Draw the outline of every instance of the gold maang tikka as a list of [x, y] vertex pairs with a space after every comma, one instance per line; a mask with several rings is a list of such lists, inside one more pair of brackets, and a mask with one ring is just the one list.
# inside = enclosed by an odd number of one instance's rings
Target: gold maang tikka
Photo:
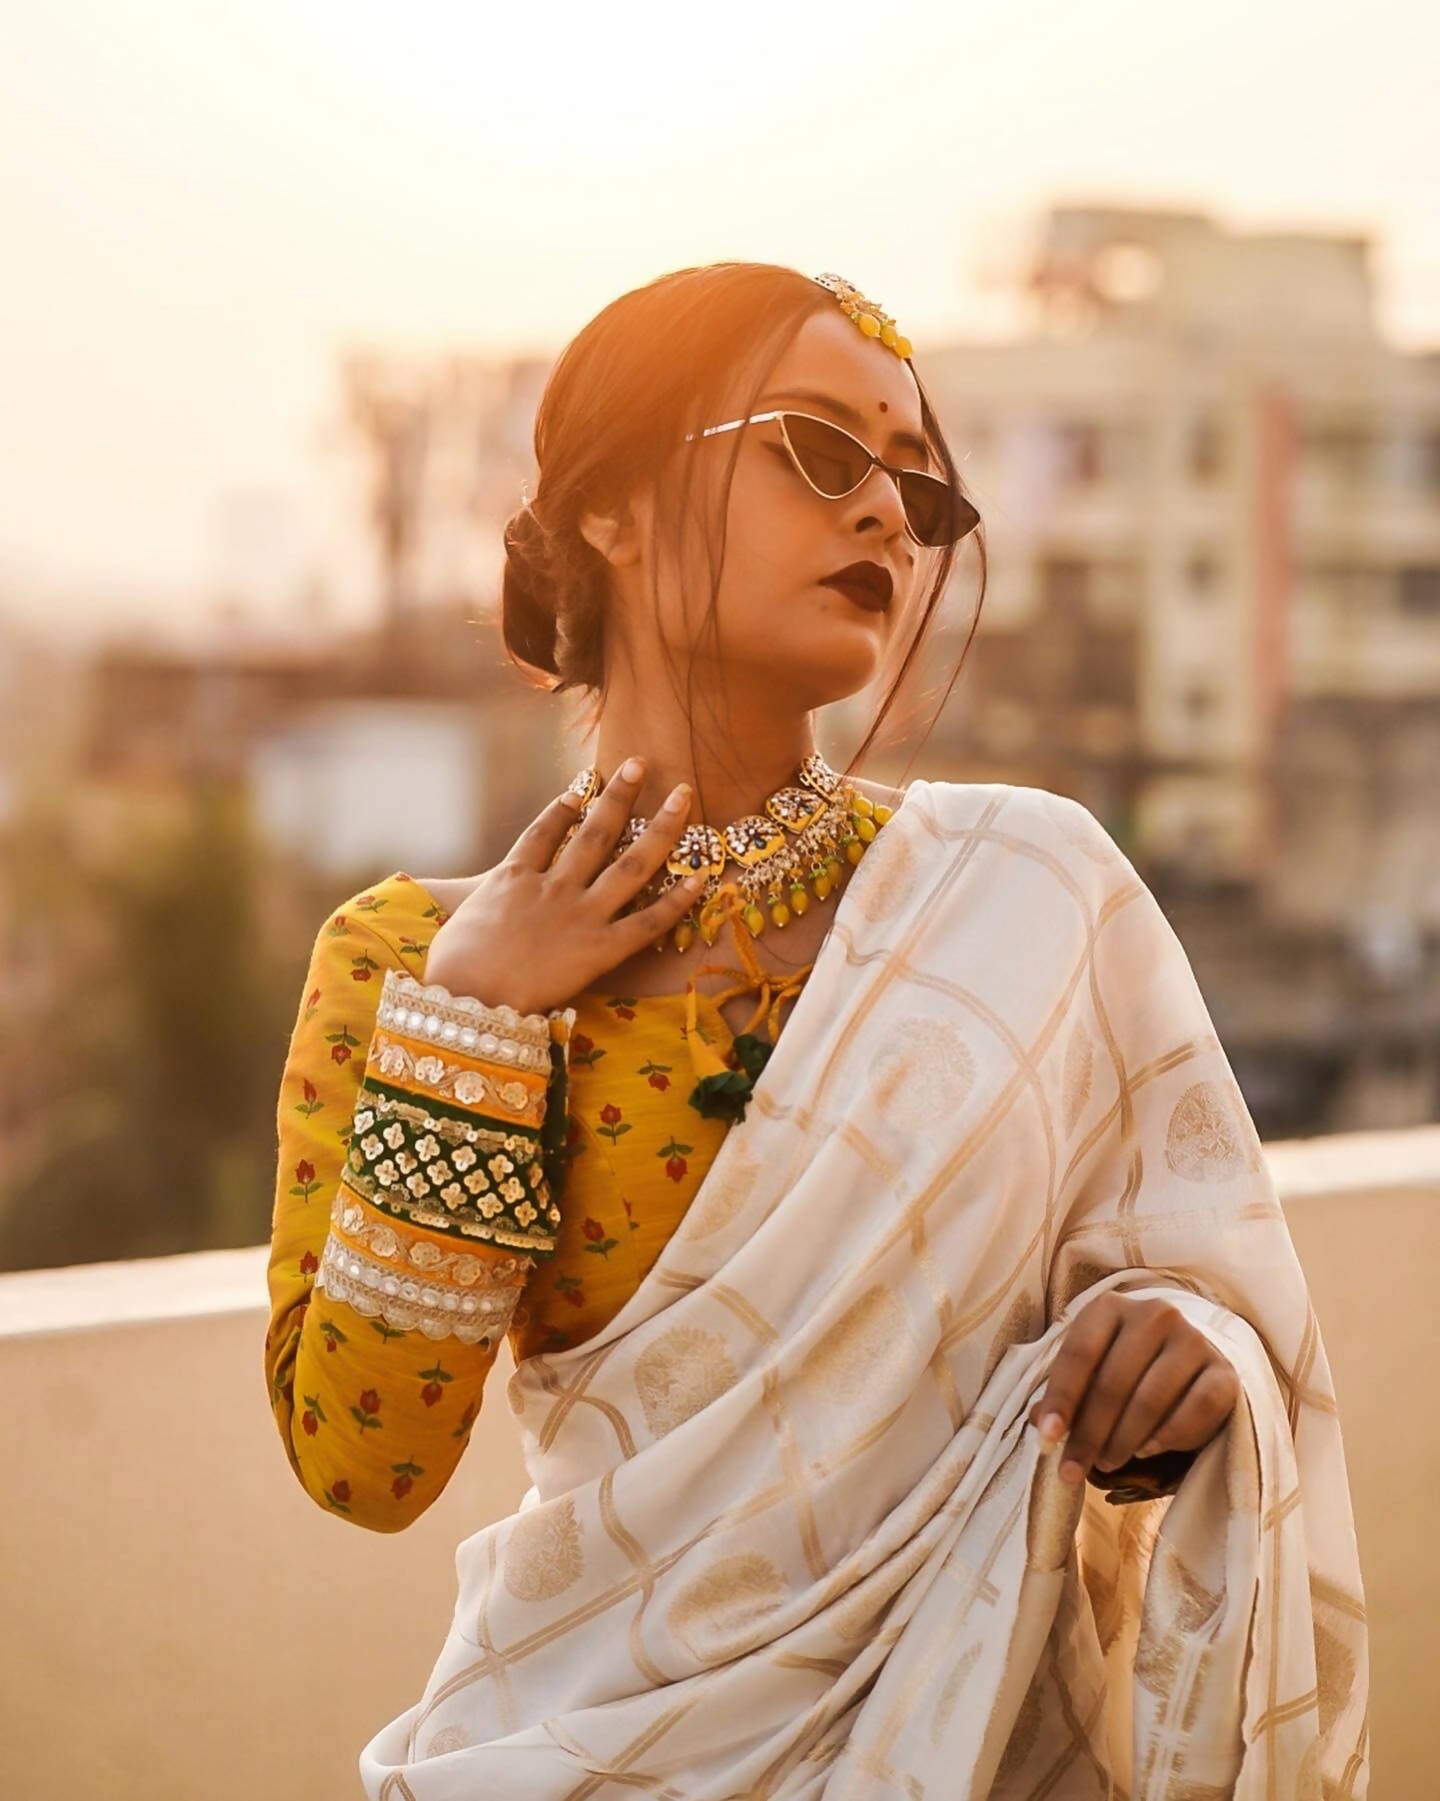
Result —
[[841, 308], [867, 337], [876, 339], [890, 348], [902, 359], [908, 359], [913, 354], [910, 340], [898, 332], [894, 319], [882, 310], [878, 302], [871, 301], [853, 284], [838, 274], [826, 273], [812, 278], [836, 296]]
[[[664, 870], [634, 897], [633, 910], [648, 905], [693, 873], [707, 877], [688, 914], [672, 930], [673, 944], [684, 953], [698, 934], [707, 945], [713, 944], [730, 912], [735, 912], [757, 938], [770, 923], [781, 929], [808, 910], [812, 896], [823, 903], [837, 887], [847, 865], [857, 865], [894, 810], [863, 795], [814, 752], [802, 759], [796, 783], [776, 790], [764, 803], [764, 812], [744, 816], [719, 830], [702, 822], [690, 822], [667, 856]], [[585, 818], [603, 783], [593, 765], [577, 773], [566, 790], [580, 798], [580, 810], [556, 849], [556, 858]], [[648, 826], [647, 818], [631, 817], [620, 834], [609, 859], [612, 863]], [[739, 873], [729, 881], [723, 879], [727, 865], [733, 863]], [[654, 948], [665, 949], [663, 937]]]

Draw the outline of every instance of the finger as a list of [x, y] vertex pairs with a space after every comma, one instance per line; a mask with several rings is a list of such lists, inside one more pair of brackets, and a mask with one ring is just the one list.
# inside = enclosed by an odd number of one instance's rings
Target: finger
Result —
[[692, 792], [688, 783], [680, 783], [673, 789], [656, 814], [628, 846], [605, 867], [590, 885], [591, 894], [608, 916], [617, 912], [645, 887], [662, 867], [687, 826]]
[[1142, 1379], [1163, 1350], [1168, 1333], [1161, 1313], [1127, 1313], [1122, 1327], [1090, 1381], [1065, 1444], [1060, 1473], [1063, 1479], [1081, 1481], [1088, 1473]]
[[1029, 1417], [1046, 1444], [1054, 1445], [1066, 1436], [1092, 1375], [1107, 1352], [1121, 1325], [1120, 1309], [1104, 1295], [1085, 1308], [1068, 1329], [1053, 1365], [1045, 1392], [1032, 1409]]
[[549, 867], [567, 832], [575, 826], [580, 805], [579, 793], [567, 790], [549, 802], [515, 841], [506, 860], [541, 873]]
[[1168, 1343], [1144, 1374], [1096, 1457], [1096, 1467], [1108, 1473], [1131, 1459], [1173, 1409], [1208, 1361], [1208, 1345], [1182, 1341]]
[[1221, 1359], [1207, 1365], [1195, 1379], [1171, 1412], [1140, 1446], [1141, 1455], [1149, 1456], [1164, 1450], [1197, 1449], [1208, 1443], [1233, 1412], [1239, 1397], [1238, 1377], [1229, 1362]]
[[[557, 870], [586, 887], [609, 861], [620, 833], [629, 820], [634, 799], [644, 778], [643, 758], [624, 760], [591, 803], [583, 819], [561, 852], [555, 866]], [[639, 765], [639, 772], [632, 778], [625, 774], [627, 761]]]
[[653, 943], [685, 915], [703, 888], [706, 878], [704, 872], [697, 872], [670, 887], [654, 902], [615, 922], [612, 928], [618, 948], [616, 962], [620, 961]]

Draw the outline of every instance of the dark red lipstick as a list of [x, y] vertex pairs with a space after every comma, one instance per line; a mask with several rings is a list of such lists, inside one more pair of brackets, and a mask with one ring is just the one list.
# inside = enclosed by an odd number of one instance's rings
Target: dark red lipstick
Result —
[[823, 580], [821, 585], [829, 586], [869, 610], [884, 611], [888, 609], [893, 595], [893, 578], [888, 570], [875, 561], [859, 561], [846, 566]]

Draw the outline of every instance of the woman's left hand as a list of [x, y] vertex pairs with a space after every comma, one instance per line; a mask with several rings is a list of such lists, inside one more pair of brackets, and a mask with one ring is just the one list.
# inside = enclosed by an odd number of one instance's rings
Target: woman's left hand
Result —
[[1232, 1364], [1172, 1305], [1164, 1300], [1136, 1298], [1112, 1291], [1097, 1297], [1078, 1314], [1065, 1335], [1045, 1392], [1027, 1416], [1048, 1446], [1068, 1437], [1061, 1478], [1080, 1483], [1093, 1467], [1109, 1472], [1136, 1456], [1150, 1457], [1164, 1450], [1196, 1450], [1210, 1441], [1232, 1414], [1240, 1389]]

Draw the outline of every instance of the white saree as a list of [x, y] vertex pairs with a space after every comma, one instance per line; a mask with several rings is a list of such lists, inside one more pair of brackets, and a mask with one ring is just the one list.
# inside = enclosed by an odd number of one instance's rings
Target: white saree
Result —
[[[524, 1359], [508, 1386], [533, 1485], [518, 1509], [459, 1544], [454, 1617], [423, 1695], [361, 1750], [360, 1773], [371, 1801], [601, 1800], [639, 1793], [672, 1801], [1066, 1798], [1363, 1797], [1367, 1780], [1367, 1653], [1361, 1585], [1334, 1390], [1307, 1290], [1252, 1123], [1182, 948], [1132, 866], [1086, 808], [1031, 787], [916, 781], [856, 872], [747, 1108], [652, 1271], [610, 1324], [574, 1350]], [[1113, 1507], [1090, 1485], [1068, 1486], [1026, 1419], [1075, 1313], [1107, 1289], [1166, 1296], [1233, 1362], [1242, 1384], [1238, 1407], [1171, 1497]]]

